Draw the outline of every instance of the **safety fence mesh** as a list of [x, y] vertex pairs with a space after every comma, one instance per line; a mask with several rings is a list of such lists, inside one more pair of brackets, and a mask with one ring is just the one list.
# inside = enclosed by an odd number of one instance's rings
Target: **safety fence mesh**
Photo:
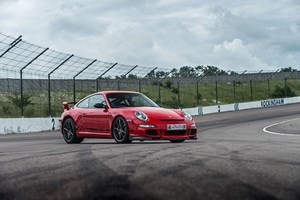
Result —
[[0, 117], [32, 117], [59, 116], [62, 111], [62, 101], [76, 102], [88, 94], [104, 90], [129, 90], [142, 92], [161, 105], [165, 107], [181, 108], [249, 101], [272, 98], [277, 88], [284, 88], [284, 95], [288, 97], [290, 92], [295, 95], [300, 95], [299, 71], [283, 72], [275, 71], [245, 72], [236, 72], [232, 74], [217, 75], [195, 74], [176, 74], [173, 69], [164, 67], [154, 67], [135, 65], [127, 65], [114, 62], [106, 62], [95, 59], [86, 58], [71, 54], [62, 53], [24, 41], [21, 36], [13, 37], [0, 32]]

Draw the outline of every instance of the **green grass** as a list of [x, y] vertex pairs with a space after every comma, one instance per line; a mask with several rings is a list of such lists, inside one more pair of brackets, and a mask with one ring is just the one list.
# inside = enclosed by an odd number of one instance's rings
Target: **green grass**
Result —
[[[141, 92], [143, 93], [164, 107], [171, 108], [184, 108], [200, 106], [206, 106], [220, 104], [224, 104], [244, 102], [262, 100], [270, 98], [267, 81], [252, 82], [252, 96], [250, 82], [244, 82], [236, 84], [234, 93], [234, 87], [232, 83], [218, 83], [218, 97], [216, 94], [216, 84], [198, 84], [198, 97], [197, 94], [197, 84], [180, 84], [178, 89], [175, 83], [168, 87], [164, 84], [160, 87], [160, 96], [159, 93], [158, 84], [141, 84]], [[45, 117], [49, 116], [48, 91], [26, 91], [23, 93], [29, 96], [30, 104], [24, 107], [24, 117]], [[14, 93], [2, 93], [0, 95], [0, 117], [4, 118], [21, 116], [21, 109], [12, 103], [9, 97], [19, 95]], [[73, 102], [73, 91], [51, 91], [51, 111], [52, 116], [60, 116], [63, 110], [62, 102], [66, 101]], [[300, 97], [300, 80], [288, 80], [287, 84], [296, 95]], [[269, 81], [270, 96], [277, 86], [284, 87], [285, 83], [282, 79], [281, 81]], [[81, 91], [76, 91], [76, 101], [93, 92], [92, 90], [83, 90]], [[121, 87], [120, 90], [125, 90], [138, 91], [138, 85], [133, 85], [129, 87]], [[107, 88], [104, 90], [117, 90], [114, 88]]]

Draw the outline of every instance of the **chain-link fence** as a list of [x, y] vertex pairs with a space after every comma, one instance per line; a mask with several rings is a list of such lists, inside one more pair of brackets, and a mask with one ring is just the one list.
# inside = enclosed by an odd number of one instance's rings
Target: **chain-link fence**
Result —
[[87, 95], [94, 92], [104, 90], [129, 90], [142, 92], [161, 105], [165, 107], [189, 107], [250, 101], [271, 98], [278, 87], [284, 88], [285, 95], [288, 96], [289, 89], [297, 96], [300, 92], [299, 71], [283, 72], [269, 72], [265, 71], [255, 72], [237, 72], [231, 75], [227, 74], [219, 76], [211, 76], [203, 74], [197, 75], [188, 75], [182, 74], [174, 76], [172, 69], [159, 67], [151, 67], [135, 65], [134, 66], [100, 61], [95, 59], [89, 59], [70, 54], [61, 53], [47, 48], [38, 46], [22, 40], [22, 36], [16, 38], [0, 33], [0, 117], [34, 117], [59, 116], [62, 111], [62, 102], [66, 101], [71, 102], [75, 102]]

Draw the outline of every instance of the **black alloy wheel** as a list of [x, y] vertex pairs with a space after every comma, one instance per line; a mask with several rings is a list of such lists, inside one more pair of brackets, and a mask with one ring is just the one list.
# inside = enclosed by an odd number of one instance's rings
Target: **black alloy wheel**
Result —
[[119, 116], [114, 121], [112, 125], [112, 133], [113, 137], [117, 143], [129, 143], [132, 141], [130, 140], [129, 139], [129, 134], [128, 125], [126, 121], [123, 117]]
[[66, 143], [70, 144], [71, 143], [80, 143], [82, 142], [84, 138], [78, 138], [76, 135], [75, 123], [74, 122], [72, 118], [67, 118], [63, 123], [63, 137]]

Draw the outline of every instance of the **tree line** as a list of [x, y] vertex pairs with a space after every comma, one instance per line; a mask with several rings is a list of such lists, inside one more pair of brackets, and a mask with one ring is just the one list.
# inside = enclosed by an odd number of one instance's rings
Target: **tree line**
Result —
[[[238, 72], [230, 70], [226, 71], [219, 68], [215, 66], [208, 65], [206, 66], [201, 65], [194, 67], [188, 66], [184, 66], [178, 69], [176, 68], [171, 69], [173, 70], [167, 71], [152, 71], [145, 76], [148, 78], [156, 78], [161, 79], [167, 77], [173, 78], [188, 77], [192, 77], [204, 75], [206, 76], [210, 76], [231, 75], [235, 75], [239, 74]], [[115, 79], [139, 79], [138, 75], [132, 74], [127, 75], [127, 76], [123, 75], [119, 76], [115, 76]], [[296, 71], [298, 70], [291, 67], [284, 67], [279, 70], [279, 72], [291, 72]], [[111, 77], [105, 77], [105, 79], [111, 79]]]

